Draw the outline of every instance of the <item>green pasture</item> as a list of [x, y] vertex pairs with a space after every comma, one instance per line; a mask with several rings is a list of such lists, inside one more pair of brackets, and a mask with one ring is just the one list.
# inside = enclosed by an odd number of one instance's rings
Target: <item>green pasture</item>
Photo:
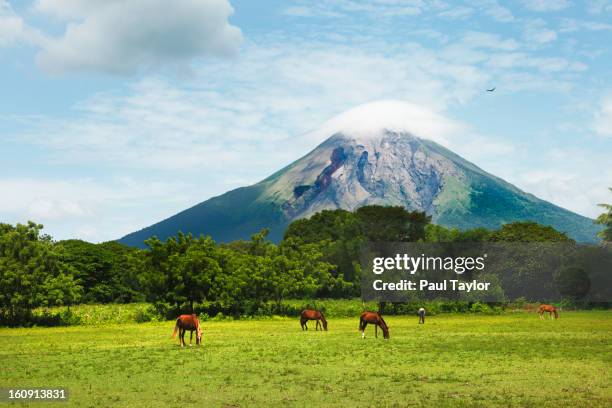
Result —
[[0, 329], [0, 387], [68, 387], [71, 399], [66, 403], [32, 403], [31, 406], [92, 407], [122, 406], [137, 407], [250, 407], [254, 406], [271, 407], [333, 407], [478, 406], [554, 407], [567, 406], [612, 407], [612, 313], [604, 311], [563, 312], [559, 321], [540, 321], [534, 313], [519, 312], [496, 315], [439, 315], [428, 318], [426, 325], [418, 325], [416, 316], [387, 316], [391, 340], [374, 339], [374, 329], [369, 327], [365, 340], [358, 334], [358, 318], [329, 318], [329, 332], [302, 332], [297, 319], [281, 318], [239, 321], [208, 321], [204, 323], [204, 343], [202, 347], [180, 348], [177, 340], [170, 338], [174, 322], [160, 322], [75, 326], [69, 327]]

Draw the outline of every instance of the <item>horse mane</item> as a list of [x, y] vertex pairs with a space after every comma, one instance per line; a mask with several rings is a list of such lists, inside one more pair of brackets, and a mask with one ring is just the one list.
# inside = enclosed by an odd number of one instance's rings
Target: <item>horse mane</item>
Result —
[[378, 313], [378, 316], [381, 322], [384, 324], [386, 330], [387, 329], [388, 331], [388, 327], [380, 312], [376, 312]]

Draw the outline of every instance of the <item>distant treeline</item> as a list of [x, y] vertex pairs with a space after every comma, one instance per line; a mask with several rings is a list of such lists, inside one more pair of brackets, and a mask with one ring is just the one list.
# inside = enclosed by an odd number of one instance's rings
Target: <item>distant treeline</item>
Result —
[[89, 303], [115, 303], [152, 302], [162, 314], [194, 311], [198, 303], [216, 304], [216, 309], [237, 315], [253, 314], [263, 305], [271, 303], [281, 304], [284, 299], [353, 298], [360, 295], [360, 251], [363, 243], [371, 242], [572, 242], [565, 234], [549, 227], [530, 222], [518, 222], [507, 224], [495, 231], [479, 228], [463, 231], [431, 224], [431, 218], [422, 212], [408, 211], [401, 207], [365, 206], [353, 212], [342, 210], [327, 210], [291, 223], [279, 245], [266, 240], [267, 229], [252, 235], [251, 240], [218, 244], [208, 236], [195, 237], [181, 233], [163, 242], [153, 236], [145, 242], [147, 249], [131, 248], [115, 242], [94, 244], [79, 240], [53, 241], [51, 237], [42, 233], [43, 226], [32, 222], [25, 225], [0, 224], [0, 320], [11, 323], [29, 319], [33, 308]]

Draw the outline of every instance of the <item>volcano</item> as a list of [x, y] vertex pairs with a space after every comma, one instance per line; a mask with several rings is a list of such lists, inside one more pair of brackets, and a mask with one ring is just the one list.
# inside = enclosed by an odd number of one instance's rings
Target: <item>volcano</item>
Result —
[[[408, 130], [412, 119], [417, 130], [429, 123], [446, 126], [434, 117], [408, 115], [404, 104], [381, 103], [358, 108], [329, 122], [322, 128], [329, 133], [327, 139], [308, 154], [256, 184], [236, 189], [204, 201], [169, 218], [121, 238], [120, 242], [128, 245], [142, 247], [144, 240], [152, 236], [164, 239], [180, 231], [197, 235], [206, 234], [221, 242], [247, 238], [263, 228], [270, 228], [269, 238], [275, 241], [280, 240], [288, 224], [294, 220], [306, 217], [325, 209], [340, 209], [352, 210], [370, 204], [402, 206], [410, 210], [419, 210], [431, 215], [433, 223], [463, 229], [482, 227], [495, 229], [506, 223], [528, 220], [551, 226], [580, 242], [595, 242], [598, 228], [592, 220], [540, 199], [481, 169], [433, 140], [419, 137]], [[418, 108], [410, 107], [409, 113], [419, 112]]]

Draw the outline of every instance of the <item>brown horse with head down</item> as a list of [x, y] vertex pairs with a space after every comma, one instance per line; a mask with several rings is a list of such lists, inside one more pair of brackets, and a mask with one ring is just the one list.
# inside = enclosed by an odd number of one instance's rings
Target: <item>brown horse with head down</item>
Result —
[[554, 319], [558, 319], [558, 313], [557, 308], [552, 305], [546, 304], [544, 304], [539, 307], [538, 312], [540, 319], [544, 320], [544, 313], [547, 312], [549, 313], [549, 317], [552, 319], [554, 313]]
[[323, 330], [327, 331], [327, 322], [322, 312], [316, 310], [306, 309], [301, 312], [300, 321], [301, 326], [303, 330], [308, 330], [307, 323], [310, 320], [316, 320], [316, 325], [315, 330], [318, 330], [320, 324]]
[[386, 340], [390, 338], [389, 329], [381, 314], [378, 312], [363, 312], [360, 316], [360, 322], [359, 329], [362, 334], [362, 338], [365, 338], [365, 329], [368, 323], [375, 325], [375, 337], [377, 337], [377, 330], [380, 326], [383, 332], [383, 336]]
[[198, 318], [195, 314], [188, 315], [184, 314], [186, 315], [181, 315], [177, 318], [174, 330], [172, 336], [174, 339], [178, 330], [179, 334], [180, 345], [183, 347], [185, 346], [185, 339], [184, 339], [186, 331], [190, 330], [190, 346], [192, 345], [193, 333], [196, 330], [196, 344], [201, 345], [202, 331]]

